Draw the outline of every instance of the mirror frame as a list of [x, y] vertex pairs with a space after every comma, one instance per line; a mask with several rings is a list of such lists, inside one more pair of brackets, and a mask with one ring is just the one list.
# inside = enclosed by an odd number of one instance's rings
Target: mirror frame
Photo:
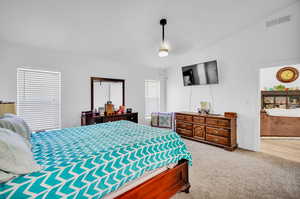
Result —
[[122, 102], [123, 104], [121, 105], [125, 106], [125, 80], [123, 79], [118, 79], [106, 78], [96, 77], [92, 77], [90, 78], [91, 90], [91, 111], [95, 110], [94, 109], [94, 82], [95, 80], [99, 81], [112, 82], [121, 82], [122, 84], [122, 99], [123, 97]]

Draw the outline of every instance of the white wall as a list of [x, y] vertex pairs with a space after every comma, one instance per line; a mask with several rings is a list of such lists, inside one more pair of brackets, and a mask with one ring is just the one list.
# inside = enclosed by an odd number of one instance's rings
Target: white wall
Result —
[[[226, 111], [238, 112], [238, 143], [241, 148], [253, 150], [259, 150], [259, 109], [260, 105], [259, 96], [259, 68], [269, 67], [287, 64], [293, 64], [300, 63], [300, 2], [280, 11], [256, 24], [230, 36], [207, 49], [203, 50], [195, 50], [182, 56], [182, 61], [176, 66], [169, 68], [167, 72], [167, 111], [173, 111], [194, 110], [202, 100], [214, 101], [213, 111], [217, 113], [222, 113]], [[192, 64], [210, 60], [213, 59], [218, 59], [219, 76], [220, 80], [218, 85], [187, 87], [183, 87], [181, 70], [180, 66]], [[291, 20], [292, 21], [268, 28], [265, 27], [264, 21], [291, 14]], [[191, 107], [189, 107], [190, 96], [191, 93]]]
[[283, 83], [277, 80], [276, 76], [278, 71], [282, 68], [287, 66], [291, 66], [295, 68], [300, 72], [300, 64], [296, 65], [291, 65], [272, 67], [268, 68], [264, 68], [260, 70], [260, 89], [263, 90], [266, 88], [268, 88], [266, 89], [272, 88], [277, 85], [283, 85], [287, 88], [292, 88], [299, 87], [300, 89], [300, 78], [299, 78], [293, 82], [289, 83]]
[[[81, 111], [90, 110], [90, 76], [125, 79], [125, 102], [126, 106], [130, 107], [139, 112], [139, 121], [144, 123], [144, 112], [145, 108], [144, 99], [144, 79], [161, 79], [161, 70], [153, 68], [148, 68], [141, 66], [137, 66], [113, 62], [90, 56], [81, 56], [68, 54], [60, 52], [55, 52], [44, 49], [40, 49], [32, 47], [0, 41], [0, 100], [16, 101], [16, 67], [22, 67], [55, 71], [60, 71], [62, 75], [62, 127], [70, 127], [80, 125], [80, 115]], [[162, 86], [164, 90], [163, 79]], [[164, 96], [162, 96], [162, 101], [164, 100]]]

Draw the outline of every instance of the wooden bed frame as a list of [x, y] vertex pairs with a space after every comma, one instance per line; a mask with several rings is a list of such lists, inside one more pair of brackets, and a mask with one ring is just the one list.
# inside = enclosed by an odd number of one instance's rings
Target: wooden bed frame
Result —
[[261, 114], [261, 119], [260, 117], [261, 123], [261, 136], [268, 136], [287, 137], [300, 137], [300, 117], [293, 117], [275, 116], [271, 116], [269, 115], [264, 111], [262, 109]]
[[183, 192], [189, 193], [190, 186], [188, 172], [188, 160], [181, 160], [175, 168], [169, 169], [154, 177], [139, 185], [119, 196], [115, 199], [165, 199], [169, 198], [175, 194], [180, 191], [185, 191]]

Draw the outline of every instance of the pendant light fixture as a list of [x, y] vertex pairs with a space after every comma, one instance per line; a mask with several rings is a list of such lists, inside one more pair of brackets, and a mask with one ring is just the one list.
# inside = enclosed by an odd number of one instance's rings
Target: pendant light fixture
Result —
[[158, 57], [164, 57], [168, 56], [168, 49], [164, 39], [165, 36], [164, 27], [167, 23], [167, 20], [164, 18], [163, 17], [160, 21], [160, 25], [162, 26], [162, 41], [159, 51], [158, 55], [160, 56]]

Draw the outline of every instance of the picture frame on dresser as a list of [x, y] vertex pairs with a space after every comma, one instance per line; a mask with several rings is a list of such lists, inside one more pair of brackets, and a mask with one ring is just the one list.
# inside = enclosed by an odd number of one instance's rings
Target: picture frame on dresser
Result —
[[181, 136], [188, 139], [216, 146], [221, 147], [227, 150], [232, 151], [237, 148], [238, 144], [237, 143], [237, 114], [232, 112], [230, 114], [226, 114], [226, 116], [222, 115], [205, 115], [197, 113], [189, 112], [176, 112], [175, 115], [175, 122], [176, 132]]

